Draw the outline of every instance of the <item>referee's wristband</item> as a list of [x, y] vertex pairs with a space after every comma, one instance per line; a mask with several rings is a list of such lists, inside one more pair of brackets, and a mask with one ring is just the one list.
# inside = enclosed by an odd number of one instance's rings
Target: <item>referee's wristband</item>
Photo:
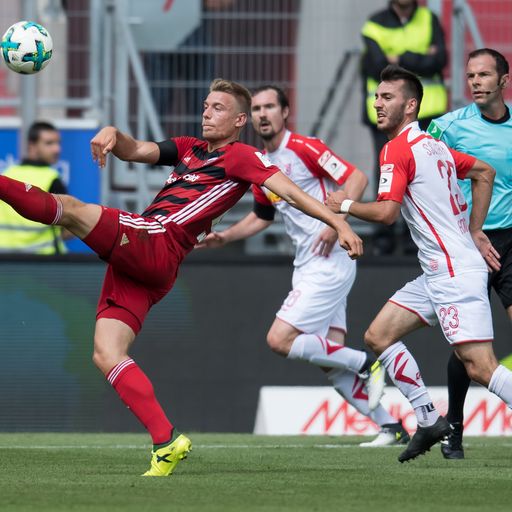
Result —
[[340, 212], [344, 214], [348, 213], [351, 205], [354, 201], [349, 199], [344, 199], [341, 204], [340, 207]]

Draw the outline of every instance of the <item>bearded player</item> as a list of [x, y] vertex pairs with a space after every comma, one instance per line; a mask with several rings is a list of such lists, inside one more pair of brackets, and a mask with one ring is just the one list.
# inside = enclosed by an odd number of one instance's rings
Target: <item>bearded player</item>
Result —
[[[493, 336], [492, 316], [487, 291], [488, 268], [500, 270], [499, 255], [482, 230], [490, 202], [495, 172], [490, 165], [469, 155], [454, 150], [419, 129], [417, 118], [423, 94], [421, 82], [414, 74], [397, 66], [388, 66], [383, 70], [374, 103], [377, 115], [377, 125], [389, 138], [380, 155], [381, 177], [377, 202], [363, 203], [348, 199], [343, 192], [336, 192], [327, 200], [331, 209], [368, 221], [390, 224], [396, 220], [401, 210], [418, 250], [418, 257], [423, 273], [395, 293], [374, 319], [365, 335], [365, 342], [374, 352], [394, 383], [409, 401], [416, 415], [418, 428], [405, 450], [399, 456], [399, 462], [408, 461], [427, 451], [450, 432], [450, 425], [435, 409], [422, 379], [417, 363], [401, 339], [418, 328], [439, 323], [447, 340], [463, 363], [471, 379], [485, 386], [512, 408], [512, 372], [497, 362], [492, 346]], [[471, 179], [473, 205], [471, 215], [456, 179]], [[370, 380], [380, 375], [372, 373]], [[374, 401], [370, 395], [370, 408]]]
[[[379, 435], [372, 441], [360, 446], [371, 447], [407, 443], [410, 438], [402, 425], [380, 405], [370, 412], [364, 378], [367, 370], [373, 361], [364, 352], [345, 347], [347, 297], [356, 276], [356, 265], [336, 243], [337, 235], [332, 228], [290, 207], [284, 200], [264, 186], [253, 185], [254, 209], [244, 219], [224, 231], [211, 233], [204, 241], [203, 246], [218, 247], [237, 240], [244, 239], [262, 231], [273, 222], [276, 210], [282, 215], [287, 233], [293, 241], [295, 248], [293, 287], [281, 307], [267, 335], [267, 342], [274, 352], [289, 359], [304, 359], [324, 370], [328, 379], [337, 392], [362, 414], [372, 419], [380, 428]], [[343, 186], [348, 196], [359, 200], [367, 184], [367, 179], [363, 172], [337, 155], [319, 139], [305, 136], [289, 131], [286, 126], [290, 111], [288, 99], [282, 89], [273, 85], [263, 85], [253, 93], [251, 109], [253, 127], [262, 140], [266, 156], [303, 190], [320, 201], [325, 201], [327, 192]]]

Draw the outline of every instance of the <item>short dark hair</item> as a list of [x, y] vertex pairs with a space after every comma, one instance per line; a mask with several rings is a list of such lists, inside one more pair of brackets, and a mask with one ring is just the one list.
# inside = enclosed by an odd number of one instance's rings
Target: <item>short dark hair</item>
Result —
[[261, 92], [268, 90], [272, 90], [276, 92], [278, 101], [282, 109], [289, 108], [289, 101], [287, 96], [283, 89], [278, 86], [274, 84], [265, 84], [258, 87], [252, 91], [252, 97], [253, 97]]
[[41, 132], [46, 131], [51, 131], [58, 132], [57, 128], [52, 124], [48, 122], [42, 121], [36, 121], [30, 126], [27, 134], [27, 138], [28, 142], [32, 143], [36, 143], [39, 139]]
[[419, 112], [420, 107], [423, 96], [423, 87], [418, 77], [413, 73], [397, 65], [392, 65], [390, 64], [383, 69], [380, 76], [381, 81], [387, 82], [391, 82], [400, 80], [404, 80], [404, 90], [408, 98], [412, 98], [416, 99], [418, 104], [417, 111]]
[[473, 51], [469, 53], [467, 62], [472, 59], [484, 55], [488, 55], [494, 58], [498, 75], [500, 79], [504, 75], [509, 73], [509, 64], [505, 57], [499, 52], [493, 49], [489, 48], [482, 48]]
[[246, 87], [236, 82], [230, 80], [219, 78], [215, 78], [210, 85], [210, 92], [223, 92], [231, 95], [236, 99], [242, 111], [247, 114], [250, 114], [251, 97], [250, 93]]

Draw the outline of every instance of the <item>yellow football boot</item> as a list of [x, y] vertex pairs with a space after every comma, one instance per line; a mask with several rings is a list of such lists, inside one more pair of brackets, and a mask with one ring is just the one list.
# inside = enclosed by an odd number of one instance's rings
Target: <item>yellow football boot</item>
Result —
[[152, 452], [151, 468], [141, 476], [156, 476], [158, 477], [171, 475], [177, 465], [181, 460], [185, 459], [192, 448], [191, 440], [182, 434], [180, 434], [176, 439], [167, 445]]

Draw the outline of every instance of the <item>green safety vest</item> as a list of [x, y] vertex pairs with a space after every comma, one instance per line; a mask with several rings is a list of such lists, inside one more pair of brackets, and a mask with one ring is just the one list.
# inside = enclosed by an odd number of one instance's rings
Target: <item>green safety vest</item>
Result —
[[[57, 226], [48, 226], [26, 219], [21, 216], [5, 202], [0, 201], [0, 253], [25, 253], [49, 255], [66, 253], [66, 249], [61, 237], [61, 228]], [[3, 175], [16, 180], [36, 186], [45, 191], [49, 191], [51, 185], [59, 175], [57, 171], [50, 167], [45, 167], [26, 165], [16, 165], [8, 168]]]
[[[403, 26], [396, 28], [388, 28], [368, 20], [363, 27], [362, 34], [375, 41], [386, 56], [399, 56], [408, 51], [426, 55], [430, 46], [432, 37], [432, 14], [430, 10], [424, 7], [418, 7], [410, 21]], [[419, 114], [420, 119], [438, 116], [446, 112], [448, 104], [447, 90], [443, 84], [440, 75], [428, 78], [420, 77], [424, 89], [424, 93]], [[377, 120], [376, 112], [373, 106], [378, 82], [372, 78], [368, 76], [366, 86], [367, 96], [366, 103], [368, 118], [372, 124], [376, 124]]]

